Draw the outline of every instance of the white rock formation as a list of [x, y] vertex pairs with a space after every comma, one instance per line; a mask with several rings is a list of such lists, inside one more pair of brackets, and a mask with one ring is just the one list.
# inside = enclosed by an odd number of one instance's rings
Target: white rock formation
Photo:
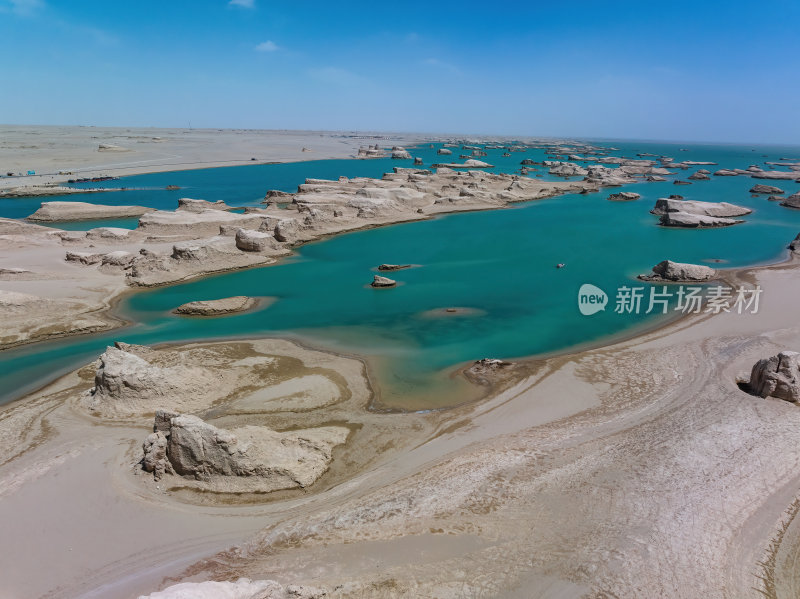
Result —
[[372, 287], [382, 288], [389, 287], [393, 287], [397, 285], [396, 281], [389, 278], [378, 275], [374, 275], [374, 278], [371, 284]]
[[782, 351], [776, 356], [760, 360], [754, 365], [751, 374], [749, 385], [751, 392], [762, 397], [773, 397], [796, 403], [800, 400], [800, 353], [792, 351]]
[[713, 279], [717, 272], [708, 266], [674, 262], [670, 260], [665, 260], [654, 266], [651, 273], [639, 275], [638, 278], [642, 280], [651, 281], [692, 282], [707, 281]]
[[204, 369], [184, 364], [164, 367], [157, 366], [130, 350], [130, 346], [119, 343], [113, 347], [109, 346], [100, 357], [95, 377], [95, 387], [91, 389], [84, 399], [84, 405], [90, 410], [102, 416], [129, 416], [151, 413], [159, 406], [168, 406], [177, 408], [183, 405], [182, 397], [190, 393], [195, 394], [195, 399], [213, 394], [214, 377]]
[[260, 231], [239, 228], [235, 236], [236, 247], [242, 251], [253, 252], [262, 252], [268, 249], [273, 249], [278, 248], [274, 234], [267, 233]]
[[667, 227], [700, 228], [706, 228], [728, 226], [739, 224], [745, 222], [742, 220], [708, 216], [679, 211], [677, 212], [667, 212], [660, 217], [659, 225]]
[[159, 479], [165, 474], [173, 474], [206, 482], [219, 491], [234, 490], [238, 481], [224, 480], [230, 478], [245, 478], [244, 484], [251, 490], [264, 492], [309, 487], [328, 469], [334, 447], [346, 442], [350, 430], [341, 426], [331, 426], [280, 433], [261, 426], [244, 426], [228, 430], [216, 427], [195, 416], [163, 411], [157, 411], [153, 431], [143, 443], [142, 467]]
[[704, 216], [727, 218], [749, 214], [753, 211], [750, 209], [725, 202], [711, 202], [693, 201], [664, 198], [659, 198], [650, 213], [657, 215], [662, 215], [673, 212], [681, 212]]

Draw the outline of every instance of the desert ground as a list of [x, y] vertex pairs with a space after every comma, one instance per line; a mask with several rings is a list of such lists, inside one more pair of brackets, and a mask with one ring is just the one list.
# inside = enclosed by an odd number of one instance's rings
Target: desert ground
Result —
[[[383, 146], [410, 145], [421, 138], [415, 135], [362, 132], [287, 131], [139, 128], [77, 127], [0, 125], [0, 174], [15, 173], [14, 177], [0, 177], [0, 189], [29, 185], [41, 185], [62, 182], [78, 177], [124, 176], [133, 174], [271, 162], [278, 162], [351, 157], [356, 155], [360, 147], [376, 143]], [[35, 176], [27, 176], [28, 171], [35, 171]]]
[[[4, 596], [129, 597], [186, 582], [254, 580], [230, 587], [234, 597], [262, 597], [265, 589], [313, 588], [316, 596], [522, 597], [619, 596], [790, 597], [797, 584], [794, 563], [799, 540], [793, 523], [800, 480], [799, 411], [788, 402], [751, 396], [736, 385], [756, 361], [792, 345], [798, 334], [798, 265], [794, 263], [728, 273], [729, 280], [762, 286], [765, 304], [758, 314], [691, 315], [642, 337], [572, 355], [530, 362], [487, 399], [455, 409], [425, 414], [372, 413], [368, 373], [357, 359], [316, 352], [284, 340], [199, 344], [157, 350], [185, 356], [192, 365], [225, 367], [264, 356], [297, 360], [263, 388], [318, 374], [330, 384], [306, 386], [302, 404], [283, 411], [246, 409], [253, 385], [235, 386], [223, 397], [209, 396], [185, 407], [228, 428], [243, 419], [286, 430], [335, 422], [354, 431], [320, 482], [306, 490], [288, 490], [265, 501], [256, 495], [201, 492], [179, 476], [154, 481], [137, 463], [152, 419], [144, 414], [96, 415], [85, 403], [98, 364], [88, 366], [3, 409], [2, 495]], [[181, 394], [160, 400], [169, 409]], [[48, 569], [28, 559], [34, 550]]]
[[[800, 263], [792, 252], [782, 264], [719, 271], [724, 283], [763, 289], [759, 312], [687, 315], [651, 332], [573, 353], [500, 365], [488, 362], [461, 365], [451, 373], [483, 388], [480, 400], [440, 411], [397, 412], [375, 409], [376, 384], [363, 357], [329, 353], [288, 339], [252, 339], [147, 347], [116, 344], [95, 361], [0, 409], [0, 599], [97, 597], [110, 598], [469, 597], [796, 597], [800, 534], [795, 516], [800, 504], [800, 412], [793, 402], [751, 395], [745, 384], [756, 361], [796, 347], [800, 328]], [[432, 174], [402, 168], [379, 179], [309, 180], [294, 194], [267, 194], [265, 206], [237, 214], [224, 205], [187, 198], [173, 211], [146, 211], [135, 231], [103, 227], [84, 232], [61, 231], [20, 220], [0, 219], [0, 308], [4, 325], [2, 348], [120, 326], [113, 302], [139, 288], [172, 284], [213, 272], [269, 265], [292, 253], [292, 247], [336, 233], [466, 210], [502, 209], [514, 202], [598, 189], [605, 181], [545, 182], [469, 169], [442, 169]], [[256, 132], [221, 132], [220, 143], [205, 144], [204, 133], [79, 129], [52, 145], [34, 141], [36, 128], [18, 138], [41, 162], [20, 155], [19, 169], [116, 173], [127, 167], [139, 172], [241, 161], [297, 158], [351, 155], [363, 144], [394, 145], [412, 140], [326, 137], [315, 147], [310, 133], [275, 133], [259, 147]], [[222, 304], [190, 306], [201, 311], [249, 309], [248, 297]], [[55, 159], [62, 144], [75, 149], [68, 167]], [[172, 163], [160, 153], [171, 146], [180, 156]], [[96, 152], [100, 143], [122, 147]]]

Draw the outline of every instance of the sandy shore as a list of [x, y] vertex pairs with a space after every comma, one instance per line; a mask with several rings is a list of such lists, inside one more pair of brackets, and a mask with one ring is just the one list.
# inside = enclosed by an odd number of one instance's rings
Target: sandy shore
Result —
[[[256, 353], [291, 354], [314, 368], [323, 360], [345, 378], [354, 398], [307, 415], [262, 413], [263, 422], [275, 426], [348, 421], [361, 424], [370, 453], [349, 445], [351, 458], [335, 457], [333, 469], [309, 492], [264, 503], [202, 503], [166, 484], [159, 488], [134, 472], [137, 447], [148, 426], [145, 418], [111, 424], [82, 413], [74, 397], [91, 385], [92, 368], [79, 371], [0, 411], [0, 427], [4, 432], [0, 517], [6, 540], [0, 558], [7, 571], [0, 592], [13, 597], [132, 597], [183, 581], [236, 580], [240, 577], [322, 587], [331, 596], [504, 597], [622, 596], [728, 597], [792, 596], [777, 591], [797, 588], [795, 562], [800, 540], [792, 518], [800, 482], [800, 410], [784, 401], [752, 397], [738, 388], [735, 380], [761, 358], [795, 346], [799, 336], [800, 266], [793, 263], [727, 273], [728, 278], [764, 288], [760, 313], [690, 316], [639, 338], [572, 355], [531, 362], [526, 375], [484, 402], [432, 414], [372, 414], [367, 411], [368, 383], [360, 363], [278, 342], [232, 343], [237, 360]], [[224, 423], [237, 416], [222, 409], [213, 415]], [[33, 528], [47, 530], [48, 543], [30, 534]]]

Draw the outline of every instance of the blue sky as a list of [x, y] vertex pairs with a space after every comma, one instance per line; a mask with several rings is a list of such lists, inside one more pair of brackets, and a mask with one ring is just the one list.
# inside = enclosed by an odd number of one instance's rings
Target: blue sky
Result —
[[265, 0], [141, 0], [119, 1], [0, 0], [0, 53], [3, 72], [0, 90], [0, 122], [6, 123], [205, 127], [367, 130], [750, 142], [800, 144], [800, 34], [800, 3], [796, 0], [705, 2], [583, 2], [496, 2], [269, 2]]

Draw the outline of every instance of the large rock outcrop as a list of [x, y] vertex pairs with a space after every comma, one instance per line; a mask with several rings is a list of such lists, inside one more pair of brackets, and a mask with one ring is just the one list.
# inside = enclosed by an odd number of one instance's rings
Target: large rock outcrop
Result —
[[800, 400], [800, 353], [791, 351], [782, 351], [776, 356], [760, 360], [753, 366], [750, 379], [749, 386], [751, 392], [762, 397], [773, 397], [796, 403]]
[[715, 270], [707, 266], [674, 262], [670, 260], [664, 260], [653, 267], [651, 273], [638, 275], [639, 279], [647, 281], [692, 282], [697, 282], [712, 280], [716, 274]]
[[754, 194], [758, 194], [773, 195], [771, 194], [781, 195], [785, 193], [784, 190], [777, 187], [761, 184], [755, 184], [749, 191], [750, 193]]
[[786, 207], [800, 209], [800, 191], [787, 197], [782, 201], [780, 205]]
[[712, 202], [694, 201], [666, 198], [659, 198], [650, 213], [657, 215], [663, 215], [672, 212], [681, 212], [704, 216], [724, 218], [729, 218], [749, 214], [753, 211], [744, 207], [725, 202]]
[[579, 176], [584, 176], [588, 175], [589, 171], [582, 167], [573, 163], [561, 163], [550, 168], [548, 173], [555, 175], [564, 177]]
[[277, 249], [278, 245], [273, 234], [268, 233], [261, 231], [245, 229], [239, 228], [235, 235], [235, 242], [238, 249], [249, 252], [262, 252], [269, 249]]
[[660, 216], [659, 225], [667, 227], [694, 228], [706, 228], [728, 226], [739, 224], [746, 221], [736, 219], [708, 216], [683, 212], [669, 212]]
[[221, 386], [221, 380], [204, 369], [186, 364], [162, 366], [150, 362], [146, 357], [152, 351], [148, 348], [119, 343], [108, 347], [100, 357], [95, 376], [95, 385], [86, 395], [84, 405], [95, 414], [107, 417], [125, 417], [153, 413], [157, 407], [167, 405], [177, 409], [215, 393], [215, 386]]
[[334, 447], [346, 442], [350, 430], [340, 426], [331, 426], [280, 433], [264, 427], [247, 425], [229, 430], [216, 427], [193, 415], [183, 415], [166, 411], [157, 411], [153, 431], [143, 443], [142, 468], [159, 479], [166, 474], [173, 474], [209, 483], [212, 489], [219, 491], [247, 490], [264, 492], [309, 487], [328, 469]]
[[800, 234], [798, 234], [792, 242], [791, 241], [788, 247], [791, 251], [792, 251], [796, 253], [800, 253]]

